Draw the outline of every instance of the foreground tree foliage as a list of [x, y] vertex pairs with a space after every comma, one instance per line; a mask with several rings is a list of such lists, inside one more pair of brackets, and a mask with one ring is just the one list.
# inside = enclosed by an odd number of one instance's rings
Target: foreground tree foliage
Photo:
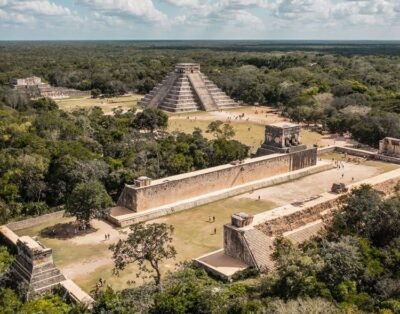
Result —
[[170, 259], [174, 259], [176, 255], [176, 251], [172, 244], [172, 234], [174, 229], [173, 226], [167, 225], [164, 223], [152, 223], [148, 224], [138, 223], [130, 227], [131, 231], [126, 240], [119, 240], [117, 244], [110, 246], [110, 248], [113, 252], [113, 258], [115, 265], [114, 271], [117, 275], [120, 270], [124, 270], [127, 265], [131, 263], [136, 263], [139, 267], [139, 271], [145, 274], [152, 274], [155, 284], [159, 288], [161, 288], [161, 272], [160, 263], [165, 260]]

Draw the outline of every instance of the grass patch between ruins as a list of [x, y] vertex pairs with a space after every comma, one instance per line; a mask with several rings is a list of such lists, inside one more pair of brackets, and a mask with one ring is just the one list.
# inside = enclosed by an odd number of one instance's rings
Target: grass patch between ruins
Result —
[[[103, 241], [104, 233], [112, 233], [112, 239], [117, 240], [117, 235], [122, 236], [128, 229], [117, 229], [103, 222], [99, 230], [86, 236], [94, 239], [89, 243], [86, 237], [77, 237], [69, 239], [59, 239], [40, 236], [42, 230], [57, 224], [70, 222], [74, 218], [58, 218], [36, 226], [16, 231], [18, 235], [38, 236], [39, 241], [53, 249], [55, 264], [86, 291], [90, 292], [100, 277], [104, 279], [116, 289], [127, 288], [127, 280], [135, 280], [137, 284], [143, 283], [141, 279], [136, 277], [137, 267], [132, 264], [117, 277], [112, 275], [113, 263], [111, 259], [111, 253], [107, 247], [112, 243]], [[192, 259], [209, 252], [219, 249], [223, 247], [223, 224], [228, 223], [232, 214], [236, 212], [244, 211], [251, 214], [255, 214], [276, 207], [273, 202], [263, 200], [259, 201], [246, 198], [239, 199], [229, 198], [157, 219], [149, 222], [164, 222], [175, 226], [174, 243], [178, 253], [176, 260], [166, 261], [163, 266], [163, 271], [174, 271], [176, 263]], [[208, 222], [209, 216], [216, 216], [215, 224]], [[213, 233], [216, 227], [216, 234]]]
[[142, 95], [134, 94], [130, 95], [116, 97], [104, 98], [98, 98], [94, 99], [90, 97], [90, 95], [72, 98], [68, 98], [56, 100], [57, 103], [60, 109], [67, 111], [72, 111], [84, 108], [86, 109], [95, 107], [96, 106], [102, 108], [103, 112], [108, 113], [112, 112], [113, 107], [114, 108], [120, 107], [125, 110], [134, 108], [137, 104], [138, 100], [141, 99]]

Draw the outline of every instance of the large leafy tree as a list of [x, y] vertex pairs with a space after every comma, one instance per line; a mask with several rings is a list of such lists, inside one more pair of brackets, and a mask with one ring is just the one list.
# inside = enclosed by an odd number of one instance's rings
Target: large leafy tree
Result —
[[168, 116], [161, 109], [155, 108], [147, 108], [138, 113], [133, 121], [133, 127], [142, 130], [148, 130], [153, 133], [156, 129], [165, 129], [168, 125]]
[[146, 278], [146, 274], [151, 274], [157, 287], [161, 290], [161, 272], [160, 265], [163, 260], [175, 258], [176, 254], [176, 250], [172, 244], [172, 234], [174, 230], [173, 226], [168, 225], [164, 223], [153, 223], [149, 224], [140, 223], [130, 226], [131, 231], [126, 240], [121, 240], [116, 244], [111, 246], [110, 248], [113, 252], [113, 258], [115, 265], [114, 270], [116, 274], [125, 268], [128, 264], [137, 263], [140, 271]]
[[72, 192], [67, 201], [65, 209], [66, 211], [66, 215], [76, 217], [77, 221], [87, 226], [91, 225], [90, 224], [90, 220], [97, 217], [101, 217], [105, 215], [108, 207], [110, 207], [113, 203], [111, 198], [102, 184], [98, 181], [93, 180], [86, 183], [82, 183], [77, 185]]

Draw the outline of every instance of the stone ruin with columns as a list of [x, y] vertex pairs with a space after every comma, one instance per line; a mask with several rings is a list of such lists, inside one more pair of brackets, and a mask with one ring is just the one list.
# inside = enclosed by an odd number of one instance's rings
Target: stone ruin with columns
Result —
[[301, 144], [300, 133], [301, 129], [300, 125], [286, 122], [282, 122], [271, 124], [266, 126], [265, 131], [265, 140], [261, 147], [257, 151], [256, 155], [259, 156], [278, 153], [287, 153], [299, 151], [306, 149], [306, 145]]

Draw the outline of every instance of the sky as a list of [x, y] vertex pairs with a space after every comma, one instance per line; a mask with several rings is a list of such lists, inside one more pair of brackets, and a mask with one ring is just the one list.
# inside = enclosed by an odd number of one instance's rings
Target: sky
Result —
[[400, 40], [400, 0], [0, 0], [0, 40], [145, 40], [156, 39], [160, 40], [185, 39], [254, 39], [277, 40], [281, 39], [334, 40]]

